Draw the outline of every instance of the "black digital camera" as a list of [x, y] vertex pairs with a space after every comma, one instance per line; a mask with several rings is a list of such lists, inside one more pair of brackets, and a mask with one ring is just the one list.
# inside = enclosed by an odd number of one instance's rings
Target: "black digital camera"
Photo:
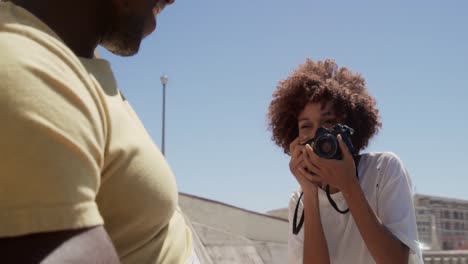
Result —
[[350, 137], [354, 133], [353, 129], [345, 125], [339, 124], [336, 124], [331, 131], [327, 129], [322, 127], [317, 129], [315, 136], [304, 143], [311, 145], [315, 153], [319, 156], [326, 159], [332, 159], [341, 160], [343, 157], [343, 155], [338, 142], [337, 137], [339, 133], [342, 137], [343, 141], [347, 147], [351, 154], [355, 154], [355, 150]]

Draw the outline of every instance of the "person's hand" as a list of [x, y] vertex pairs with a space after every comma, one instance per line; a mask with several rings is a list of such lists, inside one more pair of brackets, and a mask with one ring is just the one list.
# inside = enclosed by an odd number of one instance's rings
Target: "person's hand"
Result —
[[312, 173], [319, 176], [323, 183], [328, 184], [332, 187], [339, 189], [340, 191], [344, 193], [357, 182], [355, 164], [352, 156], [342, 139], [341, 135], [336, 136], [343, 155], [343, 160], [327, 159], [321, 158], [315, 153], [310, 145], [306, 145], [305, 149], [303, 162], [306, 166], [307, 170]]
[[300, 139], [296, 138], [290, 145], [290, 151], [291, 159], [289, 164], [290, 170], [302, 188], [303, 192], [310, 192], [308, 191], [317, 192], [317, 186], [321, 184], [321, 178], [317, 175], [315, 175], [308, 170], [305, 162], [306, 152], [306, 147], [300, 144]]

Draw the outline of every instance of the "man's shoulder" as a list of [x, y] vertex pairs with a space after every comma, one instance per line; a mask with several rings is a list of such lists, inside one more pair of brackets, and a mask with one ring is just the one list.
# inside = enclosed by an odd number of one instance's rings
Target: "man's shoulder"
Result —
[[10, 5], [0, 4], [0, 42], [0, 70], [8, 70], [17, 66], [21, 67], [28, 66], [40, 68], [45, 71], [52, 66], [56, 65], [79, 64], [79, 60], [73, 53], [54, 32], [39, 20], [25, 11]]
[[86, 70], [77, 57], [62, 43], [56, 39], [41, 36], [37, 37], [19, 31], [2, 29], [0, 25], [0, 78], [2, 82], [0, 86], [6, 86], [10, 89], [18, 88], [15, 92], [20, 92], [24, 89], [30, 89], [27, 84], [33, 84], [37, 88], [61, 84], [69, 86], [83, 86], [86, 74]]
[[[91, 89], [94, 89], [90, 82], [89, 75], [79, 59], [63, 44], [58, 44], [50, 42], [46, 43], [47, 38], [42, 39], [13, 30], [5, 29], [0, 26], [0, 108], [2, 109], [14, 107], [19, 110], [23, 105], [34, 109], [35, 105], [39, 110], [42, 103], [46, 105], [60, 103], [67, 105], [66, 98], [72, 94], [77, 97], [84, 98], [88, 101], [93, 102]], [[88, 106], [92, 106], [91, 102]]]
[[7, 32], [0, 30], [0, 58], [1, 56], [0, 65], [6, 67], [21, 66], [25, 66], [29, 65], [33, 67], [38, 67], [45, 70], [56, 64], [68, 65], [78, 63], [79, 61], [73, 54], [65, 51], [66, 47], [64, 44], [55, 44], [50, 42], [48, 43], [42, 42], [29, 36], [21, 34], [17, 32]]

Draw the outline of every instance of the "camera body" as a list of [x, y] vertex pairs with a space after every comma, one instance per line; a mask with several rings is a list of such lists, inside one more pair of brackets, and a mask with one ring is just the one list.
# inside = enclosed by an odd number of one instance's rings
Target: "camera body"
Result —
[[307, 140], [304, 145], [307, 144], [311, 145], [315, 153], [320, 157], [327, 159], [334, 159], [339, 160], [343, 159], [343, 154], [340, 148], [339, 143], [337, 137], [340, 133], [344, 142], [351, 154], [355, 154], [355, 150], [351, 140], [351, 136], [354, 132], [354, 130], [346, 125], [336, 124], [331, 131], [322, 127], [317, 129], [315, 136], [311, 139]]

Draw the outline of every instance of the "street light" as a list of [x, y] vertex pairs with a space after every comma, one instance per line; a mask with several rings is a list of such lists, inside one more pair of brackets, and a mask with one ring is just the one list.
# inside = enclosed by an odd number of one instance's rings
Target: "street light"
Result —
[[162, 148], [162, 154], [165, 155], [165, 108], [166, 90], [166, 86], [168, 82], [168, 76], [165, 74], [161, 76], [160, 80], [163, 87], [163, 100], [162, 109], [163, 107], [162, 116], [162, 145], [161, 150]]

